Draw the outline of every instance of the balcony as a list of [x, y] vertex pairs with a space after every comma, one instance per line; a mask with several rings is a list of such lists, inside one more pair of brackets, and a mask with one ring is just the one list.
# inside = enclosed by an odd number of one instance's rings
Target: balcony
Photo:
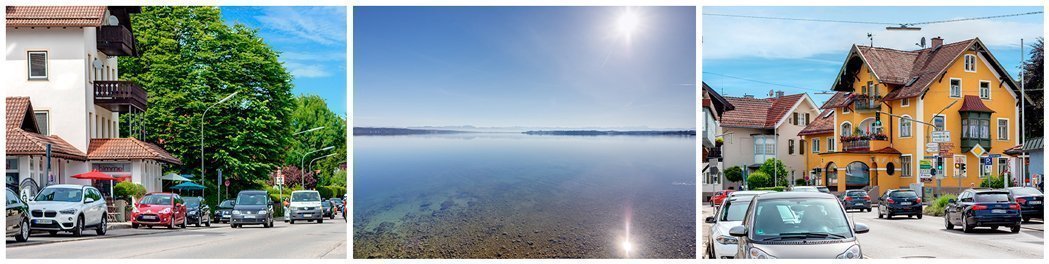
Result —
[[874, 134], [876, 135], [844, 136], [840, 137], [840, 140], [843, 152], [867, 152], [875, 150], [879, 150], [890, 146], [887, 136], [883, 134]]
[[112, 111], [122, 113], [127, 113], [133, 110], [137, 112], [144, 112], [147, 108], [147, 94], [145, 90], [134, 82], [128, 81], [94, 81], [94, 100], [95, 104], [106, 108]]
[[123, 26], [99, 26], [97, 30], [96, 42], [98, 50], [109, 56], [137, 56], [137, 51], [135, 46], [134, 37], [129, 29]]
[[854, 96], [853, 102], [855, 111], [860, 112], [869, 112], [876, 111], [880, 110], [880, 104], [882, 97], [878, 96], [871, 97], [867, 95], [861, 95]]

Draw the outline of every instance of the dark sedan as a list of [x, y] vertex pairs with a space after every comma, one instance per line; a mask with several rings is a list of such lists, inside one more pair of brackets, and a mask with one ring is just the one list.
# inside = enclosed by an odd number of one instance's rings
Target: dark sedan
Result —
[[183, 199], [187, 208], [187, 222], [193, 224], [197, 227], [204, 225], [210, 227], [211, 221], [210, 222], [211, 210], [203, 197], [184, 197]]
[[333, 206], [333, 201], [329, 200], [327, 201], [323, 201], [322, 204], [322, 213], [324, 217], [329, 217], [329, 219], [334, 219], [335, 215], [335, 206]]
[[1011, 198], [1020, 205], [1021, 209], [1022, 220], [1027, 223], [1032, 218], [1037, 218], [1042, 219], [1044, 210], [1044, 197], [1042, 192], [1035, 188], [1031, 187], [1011, 187], [1006, 189], [1009, 193]]
[[922, 201], [915, 191], [908, 189], [896, 189], [887, 191], [885, 195], [880, 198], [880, 202], [878, 206], [878, 218], [892, 218], [896, 215], [906, 215], [909, 217], [917, 216], [918, 220], [922, 218], [922, 209], [923, 211]]
[[211, 218], [212, 222], [217, 223], [221, 221], [223, 223], [228, 223], [232, 216], [232, 212], [235, 204], [234, 200], [223, 200], [218, 206], [217, 210], [214, 210], [214, 216]]
[[956, 225], [960, 225], [965, 233], [971, 232], [976, 227], [989, 227], [996, 230], [1001, 226], [1009, 226], [1012, 233], [1019, 233], [1021, 221], [1020, 205], [1012, 201], [1007, 190], [979, 189], [969, 189], [958, 195], [958, 200], [950, 199], [944, 215], [946, 229], [951, 230]]
[[845, 209], [845, 210], [856, 209], [869, 212], [872, 211], [871, 199], [867, 192], [862, 190], [848, 190], [840, 196], [840, 200]]
[[6, 190], [6, 236], [10, 237], [13, 236], [19, 242], [26, 242], [31, 232], [29, 223], [30, 219], [28, 211], [28, 206], [12, 189], [8, 188]]

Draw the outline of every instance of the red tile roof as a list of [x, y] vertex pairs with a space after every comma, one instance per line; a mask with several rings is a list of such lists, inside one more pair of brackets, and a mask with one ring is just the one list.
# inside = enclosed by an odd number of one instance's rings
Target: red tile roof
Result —
[[117, 160], [148, 159], [159, 160], [178, 165], [182, 165], [181, 161], [163, 149], [153, 144], [145, 142], [132, 138], [108, 138], [104, 139], [91, 139], [87, 156], [90, 160]]
[[755, 128], [772, 129], [777, 123], [788, 115], [788, 111], [797, 103], [804, 98], [804, 94], [793, 94], [775, 98], [757, 98], [735, 97], [725, 96], [724, 98], [736, 108], [731, 111], [725, 111], [720, 124], [724, 127]]
[[62, 158], [78, 160], [86, 160], [86, 155], [82, 152], [58, 136], [45, 136], [38, 133], [35, 119], [32, 113], [32, 106], [28, 97], [6, 97], [6, 136], [5, 149], [7, 155], [46, 155], [46, 146], [51, 143], [52, 149], [52, 156]]
[[[931, 84], [937, 80], [939, 75], [943, 73], [965, 51], [978, 42], [978, 39], [970, 39], [948, 44], [944, 44], [937, 48], [928, 48], [915, 51], [911, 51], [913, 57], [902, 56], [890, 62], [882, 62], [886, 64], [894, 65], [900, 69], [909, 69], [902, 82], [895, 82], [904, 86], [900, 89], [896, 89], [886, 95], [885, 100], [892, 100], [915, 97], [925, 93]], [[913, 79], [915, 81], [909, 85], [905, 85]], [[897, 78], [892, 81], [900, 81]]]
[[984, 112], [993, 113], [995, 112], [985, 105], [979, 97], [974, 95], [965, 95], [963, 101], [962, 105], [958, 111], [977, 112]]
[[29, 97], [6, 97], [6, 129], [22, 128], [23, 129], [30, 132], [38, 132], [38, 128], [32, 114], [31, 102]]
[[831, 133], [834, 131], [833, 116], [832, 110], [824, 110], [812, 121], [802, 130], [798, 134], [799, 136], [806, 135], [818, 134]]
[[53, 26], [58, 27], [96, 27], [102, 25], [106, 7], [102, 6], [8, 6], [6, 9], [6, 21], [7, 27]]

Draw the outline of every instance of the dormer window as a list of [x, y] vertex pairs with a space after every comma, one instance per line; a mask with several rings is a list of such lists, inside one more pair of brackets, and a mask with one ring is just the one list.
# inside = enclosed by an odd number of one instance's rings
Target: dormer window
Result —
[[967, 72], [976, 72], [976, 56], [971, 54], [966, 54], [964, 57], [964, 70]]
[[48, 60], [47, 55], [48, 57], [47, 51], [30, 51], [27, 53], [28, 69], [28, 80], [48, 80], [48, 66], [47, 64]]

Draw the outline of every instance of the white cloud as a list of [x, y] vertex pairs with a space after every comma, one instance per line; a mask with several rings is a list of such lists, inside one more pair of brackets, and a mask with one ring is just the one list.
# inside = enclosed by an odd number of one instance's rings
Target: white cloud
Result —
[[298, 78], [307, 78], [326, 77], [331, 75], [324, 66], [317, 64], [307, 64], [295, 62], [284, 62], [284, 66], [289, 70], [292, 75]]
[[323, 45], [334, 45], [346, 42], [346, 9], [342, 7], [267, 7], [262, 9], [263, 15], [254, 17], [264, 26], [288, 35], [288, 37], [300, 39]]
[[1042, 36], [1042, 24], [986, 20], [926, 25], [922, 25], [921, 31], [887, 31], [884, 26], [798, 21], [785, 21], [715, 17], [704, 17], [703, 58], [708, 59], [726, 59], [752, 57], [784, 59], [809, 58], [816, 55], [841, 53], [845, 57], [844, 53], [852, 44], [871, 45], [866, 33], [874, 33], [874, 45], [878, 46], [904, 50], [913, 50], [918, 48], [915, 44], [923, 37], [930, 39], [939, 35], [947, 43], [978, 37], [986, 44], [993, 47], [1018, 47], [1020, 38], [1033, 42], [1034, 38]]

